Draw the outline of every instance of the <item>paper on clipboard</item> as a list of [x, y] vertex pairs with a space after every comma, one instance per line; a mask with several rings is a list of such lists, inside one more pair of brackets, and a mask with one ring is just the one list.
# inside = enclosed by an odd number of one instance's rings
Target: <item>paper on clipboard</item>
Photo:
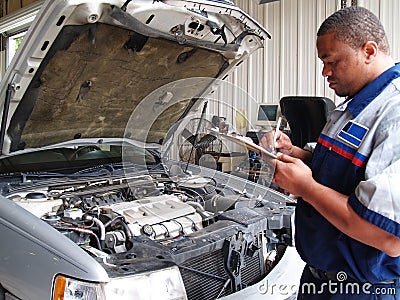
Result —
[[273, 153], [272, 153], [260, 146], [256, 144], [247, 138], [243, 136], [235, 134], [229, 133], [224, 133], [220, 132], [218, 128], [211, 128], [210, 130], [214, 133], [215, 133], [231, 141], [240, 145], [244, 146], [250, 150], [254, 151], [260, 154], [261, 153], [266, 155], [272, 158], [277, 159], [277, 156]]

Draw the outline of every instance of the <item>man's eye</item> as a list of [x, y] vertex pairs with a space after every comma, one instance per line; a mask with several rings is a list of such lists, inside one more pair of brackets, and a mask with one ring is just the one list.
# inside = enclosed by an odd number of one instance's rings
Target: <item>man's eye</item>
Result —
[[331, 66], [335, 65], [336, 62], [334, 61], [322, 61], [323, 66]]

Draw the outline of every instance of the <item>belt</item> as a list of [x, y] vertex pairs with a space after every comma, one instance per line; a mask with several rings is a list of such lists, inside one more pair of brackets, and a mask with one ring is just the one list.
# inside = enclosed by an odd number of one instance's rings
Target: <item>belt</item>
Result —
[[[330, 280], [331, 281], [344, 281], [337, 278], [341, 275], [340, 274], [339, 272], [327, 272], [313, 267], [309, 265], [308, 266], [308, 267], [313, 277], [316, 279], [324, 281]], [[354, 281], [349, 278], [346, 279], [350, 281]]]
[[[358, 282], [363, 283], [359, 281], [351, 278], [347, 276], [348, 275], [344, 272], [327, 272], [313, 267], [309, 265], [307, 265], [313, 277], [318, 280], [324, 281], [345, 282], [343, 281], [354, 282]], [[400, 279], [393, 279], [395, 280], [390, 280], [374, 283], [375, 284], [391, 284], [400, 285]]]

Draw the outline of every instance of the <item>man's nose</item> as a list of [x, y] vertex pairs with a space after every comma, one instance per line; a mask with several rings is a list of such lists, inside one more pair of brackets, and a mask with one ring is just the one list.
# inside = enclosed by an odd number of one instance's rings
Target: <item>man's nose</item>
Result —
[[322, 75], [323, 77], [327, 77], [332, 76], [332, 70], [330, 66], [326, 64], [324, 64], [323, 67], [322, 71]]

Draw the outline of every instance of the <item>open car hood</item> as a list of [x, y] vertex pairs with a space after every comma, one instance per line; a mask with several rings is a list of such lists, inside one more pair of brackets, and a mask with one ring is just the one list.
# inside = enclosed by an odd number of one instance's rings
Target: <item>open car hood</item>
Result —
[[[209, 78], [187, 88], [183, 96], [185, 100], [176, 102], [161, 112], [146, 131], [146, 135], [132, 136], [142, 142], [159, 143], [165, 136], [171, 126], [200, 104], [201, 97], [213, 91], [212, 81], [226, 77], [240, 61], [262, 46], [263, 40], [270, 36], [258, 23], [229, 1], [209, 1], [151, 0], [133, 1], [111, 0], [54, 1], [46, 1], [31, 27], [6, 73], [0, 87], [0, 104], [3, 114], [0, 139], [2, 154], [8, 154], [14, 151], [46, 146], [74, 139], [124, 137], [125, 127], [132, 113], [142, 100], [156, 90], [173, 82], [194, 77]], [[138, 119], [135, 123], [135, 128], [140, 131], [145, 123]], [[149, 113], [145, 111], [139, 114], [145, 121]], [[172, 98], [173, 94], [165, 90], [165, 95]], [[163, 101], [163, 95], [154, 101]]]

